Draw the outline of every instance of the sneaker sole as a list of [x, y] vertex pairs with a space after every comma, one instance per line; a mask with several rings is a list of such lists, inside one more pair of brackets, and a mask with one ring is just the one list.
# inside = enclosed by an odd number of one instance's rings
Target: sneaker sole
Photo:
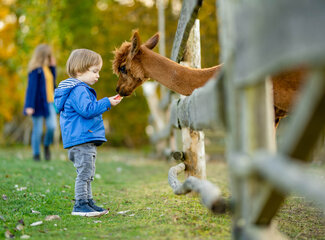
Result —
[[103, 212], [72, 212], [71, 215], [78, 216], [93, 217], [97, 217], [101, 216], [108, 213]]

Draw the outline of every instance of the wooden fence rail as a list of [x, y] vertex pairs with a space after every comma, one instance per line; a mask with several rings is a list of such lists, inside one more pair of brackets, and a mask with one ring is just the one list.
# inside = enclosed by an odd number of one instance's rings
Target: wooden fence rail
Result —
[[[216, 129], [224, 126], [224, 106], [225, 108], [224, 99], [222, 85], [222, 79], [216, 78], [218, 79], [211, 79], [204, 87], [194, 90], [191, 96], [185, 98], [174, 100], [172, 103], [170, 113], [170, 119], [168, 125], [160, 132], [155, 135], [153, 135], [151, 139], [154, 143], [166, 138], [171, 134], [173, 128], [180, 128], [188, 127], [194, 130], [212, 129]], [[209, 104], [205, 103], [209, 102]]]

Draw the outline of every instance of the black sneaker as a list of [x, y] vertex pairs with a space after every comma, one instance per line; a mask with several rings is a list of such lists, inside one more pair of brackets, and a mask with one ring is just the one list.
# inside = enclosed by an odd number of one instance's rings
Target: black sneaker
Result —
[[44, 155], [46, 160], [49, 161], [51, 159], [51, 155], [49, 146], [45, 146], [44, 149]]
[[34, 155], [33, 158], [34, 161], [39, 162], [40, 160], [40, 155], [38, 154], [39, 155]]
[[103, 212], [101, 213], [107, 214], [109, 212], [108, 209], [105, 209], [95, 205], [95, 203], [93, 199], [88, 199], [88, 204], [90, 207], [98, 212]]
[[95, 210], [88, 205], [88, 201], [86, 200], [76, 200], [75, 205], [74, 204], [73, 210], [71, 214], [77, 216], [93, 217], [97, 217], [105, 214], [106, 213], [100, 212], [99, 212]]

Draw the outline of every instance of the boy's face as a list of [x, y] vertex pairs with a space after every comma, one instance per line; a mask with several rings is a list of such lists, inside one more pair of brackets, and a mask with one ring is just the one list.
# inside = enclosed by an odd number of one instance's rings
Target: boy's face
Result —
[[103, 64], [92, 66], [91, 66], [88, 71], [87, 71], [83, 73], [78, 73], [76, 78], [83, 82], [89, 85], [93, 85], [94, 84], [98, 81], [99, 77], [99, 73], [101, 69], [102, 65]]

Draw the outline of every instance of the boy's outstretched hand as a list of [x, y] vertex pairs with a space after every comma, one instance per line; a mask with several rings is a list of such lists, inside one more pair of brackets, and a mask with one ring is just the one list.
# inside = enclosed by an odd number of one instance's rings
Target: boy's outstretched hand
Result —
[[109, 100], [112, 106], [115, 106], [120, 103], [123, 98], [123, 97], [118, 94], [117, 95], [110, 97], [109, 96]]

